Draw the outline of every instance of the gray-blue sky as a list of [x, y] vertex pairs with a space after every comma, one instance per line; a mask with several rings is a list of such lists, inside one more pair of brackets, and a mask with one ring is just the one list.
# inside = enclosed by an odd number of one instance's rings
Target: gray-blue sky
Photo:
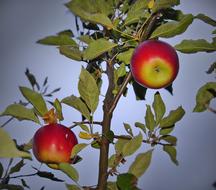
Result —
[[[77, 87], [78, 77], [80, 70], [82, 64], [68, 59], [59, 54], [57, 49], [53, 47], [39, 45], [35, 43], [38, 39], [48, 35], [54, 34], [65, 29], [75, 29], [74, 18], [63, 5], [67, 1], [49, 0], [21, 0], [17, 1], [7, 0], [0, 0], [0, 39], [1, 43], [0, 48], [0, 110], [2, 111], [7, 105], [22, 98], [17, 87], [21, 85], [25, 86], [29, 85], [24, 76], [24, 72], [27, 66], [34, 73], [41, 83], [47, 75], [49, 78], [50, 88], [62, 87], [62, 91], [55, 95], [60, 99], [73, 93], [77, 95]], [[139, 180], [140, 188], [148, 190], [156, 190], [154, 189], [167, 190], [171, 189], [180, 190], [195, 190], [213, 189], [211, 186], [216, 179], [216, 151], [215, 153], [216, 140], [215, 136], [216, 132], [216, 116], [209, 112], [198, 114], [192, 112], [195, 102], [195, 96], [198, 88], [207, 81], [215, 81], [214, 75], [209, 76], [205, 72], [211, 63], [215, 61], [215, 53], [202, 53], [191, 55], [184, 55], [179, 52], [180, 60], [180, 71], [178, 76], [174, 83], [174, 97], [164, 90], [160, 90], [161, 95], [166, 102], [167, 110], [174, 109], [181, 104], [186, 110], [186, 115], [183, 120], [179, 122], [174, 133], [178, 138], [178, 144], [177, 146], [179, 165], [178, 167], [171, 163], [168, 156], [162, 151], [161, 147], [157, 147], [154, 152], [151, 166], [144, 176]], [[152, 98], [155, 91], [149, 90], [146, 97], [146, 101], [136, 101], [131, 87], [127, 98], [122, 98], [114, 113], [112, 125], [113, 130], [119, 134], [123, 132], [123, 121], [132, 124], [135, 122], [144, 120], [145, 106], [146, 103], [152, 103]], [[96, 184], [97, 176], [98, 151], [93, 150], [89, 148], [81, 154], [85, 160], [76, 166], [80, 173], [80, 181], [82, 185], [89, 185]], [[215, 0], [182, 0], [180, 8], [186, 13], [191, 13], [196, 14], [202, 12], [216, 19], [215, 11], [216, 5]], [[185, 34], [166, 41], [173, 45], [184, 39], [194, 39], [205, 38], [210, 40], [211, 34], [213, 27], [207, 25], [200, 21], [195, 20], [193, 24]], [[29, 122], [20, 122], [14, 121], [5, 128], [13, 138], [17, 138], [19, 143], [23, 143], [30, 139], [38, 127]], [[65, 185], [53, 182], [35, 177], [37, 178], [26, 178], [33, 190], [39, 189], [41, 186], [46, 185], [47, 189], [59, 189]], [[79, 113], [64, 106], [65, 121], [63, 123], [68, 126], [74, 121], [80, 121]], [[95, 118], [100, 120], [102, 116], [100, 107], [96, 113]], [[31, 168], [30, 163], [24, 167], [24, 173], [30, 172]], [[64, 178], [65, 176], [59, 172], [55, 172], [57, 176]], [[144, 145], [140, 151], [146, 151], [149, 147]], [[36, 160], [33, 164], [38, 167], [40, 165]], [[0, 118], [2, 124], [7, 118]], [[133, 160], [135, 158], [129, 158], [128, 162]], [[121, 171], [126, 171], [126, 165]], [[47, 170], [46, 165], [41, 168]], [[70, 183], [70, 179], [66, 178], [68, 183]], [[79, 133], [78, 128], [75, 133]], [[103, 87], [106, 88], [106, 82]]]

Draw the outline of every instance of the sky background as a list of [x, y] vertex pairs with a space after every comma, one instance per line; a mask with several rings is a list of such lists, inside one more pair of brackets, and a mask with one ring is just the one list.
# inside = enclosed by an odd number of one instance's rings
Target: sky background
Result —
[[[30, 86], [24, 74], [27, 67], [34, 73], [40, 85], [47, 75], [49, 78], [50, 90], [61, 86], [61, 91], [57, 93], [55, 97], [61, 99], [72, 94], [78, 95], [77, 87], [80, 70], [83, 63], [73, 61], [59, 54], [57, 49], [53, 47], [41, 45], [34, 43], [39, 39], [49, 35], [55, 35], [56, 33], [65, 29], [71, 29], [75, 31], [74, 18], [64, 5], [68, 1], [58, 0], [0, 0], [0, 90], [0, 111], [2, 111], [10, 104], [21, 99], [23, 99], [18, 89], [19, 86]], [[193, 113], [192, 111], [195, 105], [195, 99], [196, 93], [200, 86], [209, 81], [215, 81], [215, 74], [207, 75], [205, 72], [208, 68], [216, 59], [215, 53], [201, 53], [189, 55], [178, 53], [180, 61], [180, 68], [178, 76], [173, 84], [174, 92], [174, 97], [164, 90], [159, 90], [163, 99], [166, 103], [168, 115], [169, 110], [174, 109], [181, 105], [186, 111], [186, 115], [177, 125], [173, 134], [178, 138], [177, 153], [177, 158], [179, 162], [179, 166], [175, 166], [170, 160], [167, 154], [162, 151], [162, 147], [158, 146], [153, 153], [152, 163], [147, 171], [139, 181], [139, 187], [146, 190], [169, 190], [173, 189], [178, 190], [213, 190], [212, 184], [216, 179], [216, 153], [215, 149], [216, 145], [216, 115], [210, 112], [198, 113]], [[132, 125], [137, 121], [144, 122], [144, 116], [146, 108], [145, 104], [151, 104], [155, 90], [148, 90], [146, 97], [146, 101], [136, 101], [132, 88], [129, 88], [128, 97], [121, 99], [114, 113], [112, 124], [112, 129], [118, 134], [124, 133], [123, 121]], [[80, 185], [95, 185], [97, 181], [98, 161], [98, 151], [88, 148], [80, 154], [85, 159], [75, 166], [80, 174]], [[195, 39], [204, 38], [211, 41], [211, 33], [214, 28], [196, 19], [189, 28], [183, 35], [170, 39], [163, 39], [173, 45], [174, 45], [185, 39]], [[215, 10], [216, 6], [216, 0], [181, 0], [182, 4], [178, 7], [185, 13], [191, 13], [195, 15], [199, 13], [205, 13], [216, 20]], [[27, 142], [33, 135], [38, 128], [38, 126], [30, 122], [19, 122], [15, 120], [5, 127], [12, 137], [17, 139], [19, 144]], [[64, 189], [64, 183], [59, 183], [36, 177], [25, 179], [32, 190], [36, 190], [45, 185], [47, 189]], [[71, 125], [73, 121], [80, 121], [80, 116], [78, 112], [65, 106], [64, 109], [64, 125]], [[39, 163], [33, 156], [34, 162], [28, 162], [23, 169], [23, 174], [32, 173], [31, 165], [39, 167]], [[59, 178], [66, 179], [67, 183], [72, 183], [72, 181], [60, 172], [52, 170], [44, 165], [40, 170], [50, 170]], [[95, 120], [101, 120], [102, 116], [101, 102], [95, 115]], [[143, 145], [139, 152], [147, 151], [150, 147]], [[1, 159], [0, 161], [6, 166], [8, 159]], [[9, 118], [5, 117], [0, 119], [1, 124]], [[119, 170], [124, 172], [128, 168], [125, 166]], [[134, 157], [126, 159], [129, 162], [133, 161]], [[106, 88], [106, 81], [103, 86], [104, 93]], [[78, 127], [74, 133], [79, 134]], [[216, 106], [216, 102], [214, 100], [212, 106]], [[10, 183], [18, 183], [19, 181], [14, 181]], [[139, 133], [135, 129], [134, 133]]]

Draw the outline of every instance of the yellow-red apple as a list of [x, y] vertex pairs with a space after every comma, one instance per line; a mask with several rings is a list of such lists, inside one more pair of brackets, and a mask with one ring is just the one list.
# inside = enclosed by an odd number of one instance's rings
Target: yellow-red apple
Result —
[[74, 133], [68, 128], [60, 124], [48, 124], [38, 129], [35, 134], [33, 138], [33, 152], [38, 161], [45, 163], [49, 166], [56, 169], [58, 168], [58, 164], [62, 162], [66, 162], [70, 163], [71, 159], [70, 157], [71, 155], [72, 149], [78, 142], [76, 137]]
[[175, 50], [172, 46], [165, 42], [158, 40], [149, 40], [142, 42], [135, 50], [132, 56], [131, 61], [131, 71], [134, 78], [136, 82], [145, 87], [150, 88], [157, 89], [166, 87], [170, 85], [175, 79], [178, 73], [179, 69], [179, 61], [178, 56]]

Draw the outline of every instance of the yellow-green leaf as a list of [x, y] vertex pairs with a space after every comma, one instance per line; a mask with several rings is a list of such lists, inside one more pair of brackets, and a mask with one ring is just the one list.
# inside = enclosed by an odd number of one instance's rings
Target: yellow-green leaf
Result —
[[147, 128], [151, 131], [153, 131], [156, 126], [156, 125], [153, 113], [152, 114], [151, 107], [149, 105], [145, 105], [147, 106], [145, 118], [145, 123]]
[[203, 39], [199, 39], [197, 40], [184, 40], [180, 43], [176, 45], [175, 44], [175, 49], [183, 53], [189, 53], [206, 52], [211, 52], [216, 51], [216, 45], [212, 44], [214, 43], [209, 43], [209, 42]]
[[86, 69], [82, 68], [79, 78], [78, 89], [80, 94], [82, 98], [85, 102], [92, 113], [94, 113], [98, 105], [99, 101], [99, 90], [96, 82], [94, 78]]
[[90, 120], [90, 113], [85, 103], [79, 98], [73, 95], [70, 96], [65, 98], [61, 101], [61, 102], [65, 104], [74, 108], [80, 112], [83, 116], [89, 120]]
[[179, 164], [177, 159], [176, 158], [177, 155], [176, 148], [172, 146], [168, 145], [164, 145], [163, 148], [163, 150], [167, 153], [174, 164], [178, 165]]
[[69, 177], [74, 181], [77, 182], [79, 179], [79, 175], [76, 169], [68, 163], [60, 163], [59, 165], [59, 169], [62, 171]]
[[20, 87], [20, 90], [22, 94], [34, 107], [37, 111], [40, 116], [44, 116], [44, 114], [48, 112], [48, 110], [45, 102], [41, 94], [30, 89], [31, 88], [24, 87]]
[[60, 121], [64, 120], [64, 119], [62, 111], [62, 107], [61, 102], [57, 99], [56, 98], [54, 102], [54, 106], [55, 108], [57, 113], [57, 117]]
[[73, 148], [71, 154], [71, 158], [72, 158], [78, 154], [78, 153], [86, 147], [89, 145], [85, 143], [79, 143], [81, 144], [76, 144]]
[[200, 13], [194, 17], [197, 19], [199, 19], [208, 24], [215, 27], [216, 25], [216, 20], [215, 20], [204, 14]]
[[13, 158], [17, 157], [30, 158], [31, 160], [31, 154], [27, 153], [28, 152], [21, 151], [17, 149], [15, 143], [11, 138], [9, 135], [4, 129], [0, 128], [0, 158]]
[[200, 88], [197, 93], [196, 98], [196, 105], [193, 110], [195, 112], [202, 112], [206, 110], [210, 103], [213, 98], [215, 98], [215, 97], [211, 92], [210, 90], [212, 90], [216, 91], [216, 82], [209, 82], [207, 83], [201, 87]]
[[161, 128], [167, 127], [171, 127], [171, 126], [175, 125], [175, 123], [181, 120], [185, 113], [184, 109], [181, 106], [179, 107], [175, 110], [170, 111], [169, 115], [161, 120], [160, 125]]
[[85, 132], [80, 131], [82, 132], [79, 133], [79, 137], [83, 139], [89, 140], [93, 138], [94, 137], [90, 134]]
[[65, 45], [61, 45], [59, 48], [59, 50], [60, 54], [61, 54], [73, 60], [80, 61], [82, 60], [82, 53], [77, 47]]
[[157, 28], [155, 29], [150, 38], [154, 38], [159, 37], [168, 38], [173, 37], [177, 35], [179, 35], [185, 32], [188, 27], [193, 21], [193, 15], [191, 14], [187, 14], [189, 15], [184, 15], [180, 21], [171, 21], [161, 25]]
[[150, 0], [144, 0], [146, 1], [141, 0], [137, 0], [130, 8], [127, 14], [127, 16], [125, 20], [124, 25], [128, 25], [138, 22], [141, 18], [146, 17], [146, 13], [148, 13], [148, 12], [144, 10], [146, 9], [147, 11], [148, 5], [148, 4]]
[[133, 132], [131, 126], [129, 124], [125, 123], [124, 122], [124, 127], [127, 133], [131, 136], [133, 136]]
[[17, 118], [19, 120], [28, 120], [33, 121], [39, 124], [40, 124], [40, 122], [38, 118], [35, 114], [33, 110], [34, 109], [29, 109], [24, 106], [20, 104], [13, 104], [11, 105], [10, 105], [2, 112], [0, 116], [11, 116]]
[[157, 92], [156, 94], [155, 92], [154, 98], [153, 105], [152, 105], [154, 109], [155, 114], [156, 124], [158, 124], [164, 115], [166, 110], [165, 104], [164, 103], [159, 92]]
[[155, 0], [155, 2], [152, 9], [153, 9], [153, 12], [156, 12], [162, 9], [172, 8], [170, 7], [172, 7], [180, 4], [180, 0]]
[[91, 60], [96, 58], [106, 52], [107, 52], [118, 45], [103, 38], [96, 40], [90, 43], [88, 47], [84, 50], [83, 55], [83, 59], [86, 60]]
[[140, 134], [136, 136], [130, 140], [128, 140], [128, 141], [124, 146], [122, 150], [123, 157], [124, 156], [129, 156], [136, 152], [140, 147], [142, 143], [143, 137], [141, 133], [138, 133]]
[[70, 45], [75, 47], [76, 46], [77, 48], [77, 44], [76, 43], [70, 36], [66, 35], [60, 35], [56, 36], [49, 36], [41, 39], [36, 42], [44, 45], [52, 45], [57, 46], [66, 45]]
[[131, 165], [128, 171], [128, 173], [130, 173], [134, 175], [138, 178], [142, 176], [148, 168], [151, 162], [151, 159], [153, 150], [150, 150], [144, 153], [141, 153], [137, 155], [134, 161]]
[[90, 23], [100, 24], [108, 29], [110, 29], [114, 26], [113, 25], [111, 21], [107, 15], [111, 13], [111, 7], [107, 7], [110, 6], [103, 0], [81, 0], [83, 1], [77, 0], [73, 0], [69, 2], [66, 5], [69, 9], [71, 11], [76, 15], [80, 17], [82, 20], [92, 22]]
[[128, 50], [118, 54], [116, 58], [120, 61], [126, 64], [127, 65], [129, 65], [131, 60], [132, 55], [134, 51], [134, 48], [131, 48]]

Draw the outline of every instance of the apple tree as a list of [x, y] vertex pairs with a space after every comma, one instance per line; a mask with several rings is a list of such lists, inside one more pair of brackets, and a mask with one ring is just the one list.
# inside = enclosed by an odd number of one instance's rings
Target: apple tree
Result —
[[[178, 165], [176, 146], [177, 138], [172, 133], [176, 125], [183, 117], [185, 113], [184, 109], [181, 105], [173, 110], [167, 110], [166, 105], [161, 96], [159, 90], [154, 95], [152, 105], [146, 105], [146, 110], [143, 122], [138, 122], [130, 124], [122, 122], [126, 133], [119, 135], [111, 122], [114, 116], [114, 111], [121, 97], [127, 97], [127, 91], [133, 89], [137, 101], [145, 101], [145, 95], [149, 87], [145, 82], [141, 82], [136, 78], [153, 83], [153, 88], [158, 89], [164, 88], [173, 95], [172, 83], [178, 72], [178, 57], [176, 51], [188, 54], [200, 52], [212, 52], [216, 50], [216, 29], [212, 33], [212, 42], [202, 39], [184, 39], [178, 44], [171, 46], [165, 42], [167, 38], [171, 38], [184, 33], [194, 20], [198, 19], [209, 25], [216, 26], [216, 21], [201, 13], [196, 15], [186, 14], [175, 8], [180, 4], [180, 0], [79, 0], [73, 0], [65, 4], [74, 16], [76, 23], [76, 31], [67, 29], [43, 38], [36, 42], [40, 44], [54, 46], [58, 48], [59, 53], [82, 64], [78, 84], [78, 94], [72, 94], [60, 100], [56, 98], [50, 100], [60, 88], [48, 92], [47, 77], [42, 84], [38, 84], [35, 76], [27, 69], [25, 73], [32, 87], [22, 87], [18, 88], [25, 99], [10, 105], [2, 112], [0, 116], [10, 116], [9, 120], [2, 124], [0, 130], [0, 158], [9, 158], [9, 167], [4, 167], [0, 162], [0, 189], [19, 189], [30, 188], [24, 178], [31, 176], [37, 176], [50, 179], [50, 180], [63, 182], [64, 180], [56, 178], [52, 172], [53, 168], [63, 172], [72, 179], [73, 184], [66, 184], [66, 188], [72, 190], [96, 189], [101, 190], [130, 190], [139, 189], [137, 185], [139, 178], [148, 170], [155, 147], [162, 146], [163, 151], [167, 153], [173, 163]], [[79, 173], [76, 168], [77, 163], [82, 164], [82, 158], [78, 154], [87, 147], [99, 150], [98, 177], [97, 185], [88, 187], [79, 183]], [[29, 142], [19, 145], [4, 129], [9, 122], [14, 119], [21, 120], [28, 120], [39, 125], [39, 129]], [[198, 90], [194, 111], [201, 112], [207, 109], [215, 113], [216, 111], [209, 105], [211, 100], [216, 97], [216, 82], [209, 82]], [[25, 164], [25, 159], [36, 159], [52, 168], [48, 171], [42, 171], [38, 168], [33, 167], [33, 173], [26, 175], [12, 175], [19, 172]], [[76, 121], [67, 128], [61, 124], [66, 120], [62, 113], [63, 106], [67, 105], [80, 113], [80, 121]], [[100, 100], [103, 104], [100, 122], [93, 119]], [[138, 58], [134, 61], [137, 48], [149, 42], [149, 51], [145, 49], [138, 53]], [[123, 163], [129, 166], [126, 173], [118, 172]], [[80, 127], [80, 133], [75, 135], [70, 133], [74, 127]], [[145, 144], [150, 146], [143, 153], [136, 153]], [[108, 82], [107, 90], [102, 92], [102, 87], [104, 79]], [[127, 163], [126, 158], [133, 155], [135, 159], [132, 163]], [[212, 73], [216, 68], [215, 62], [206, 73]], [[13, 184], [13, 178], [20, 178], [20, 184]], [[160, 47], [159, 42], [167, 44], [166, 48]], [[133, 67], [134, 72], [131, 72], [132, 62], [138, 62]], [[109, 176], [116, 176], [114, 181], [109, 181]], [[139, 130], [138, 134], [133, 133], [135, 128]], [[110, 146], [114, 147], [114, 152], [110, 152]], [[170, 54], [176, 54], [174, 58], [170, 58]], [[79, 143], [79, 139], [82, 139], [86, 143]], [[163, 78], [168, 78], [164, 85]], [[151, 47], [152, 42], [157, 45]]]

